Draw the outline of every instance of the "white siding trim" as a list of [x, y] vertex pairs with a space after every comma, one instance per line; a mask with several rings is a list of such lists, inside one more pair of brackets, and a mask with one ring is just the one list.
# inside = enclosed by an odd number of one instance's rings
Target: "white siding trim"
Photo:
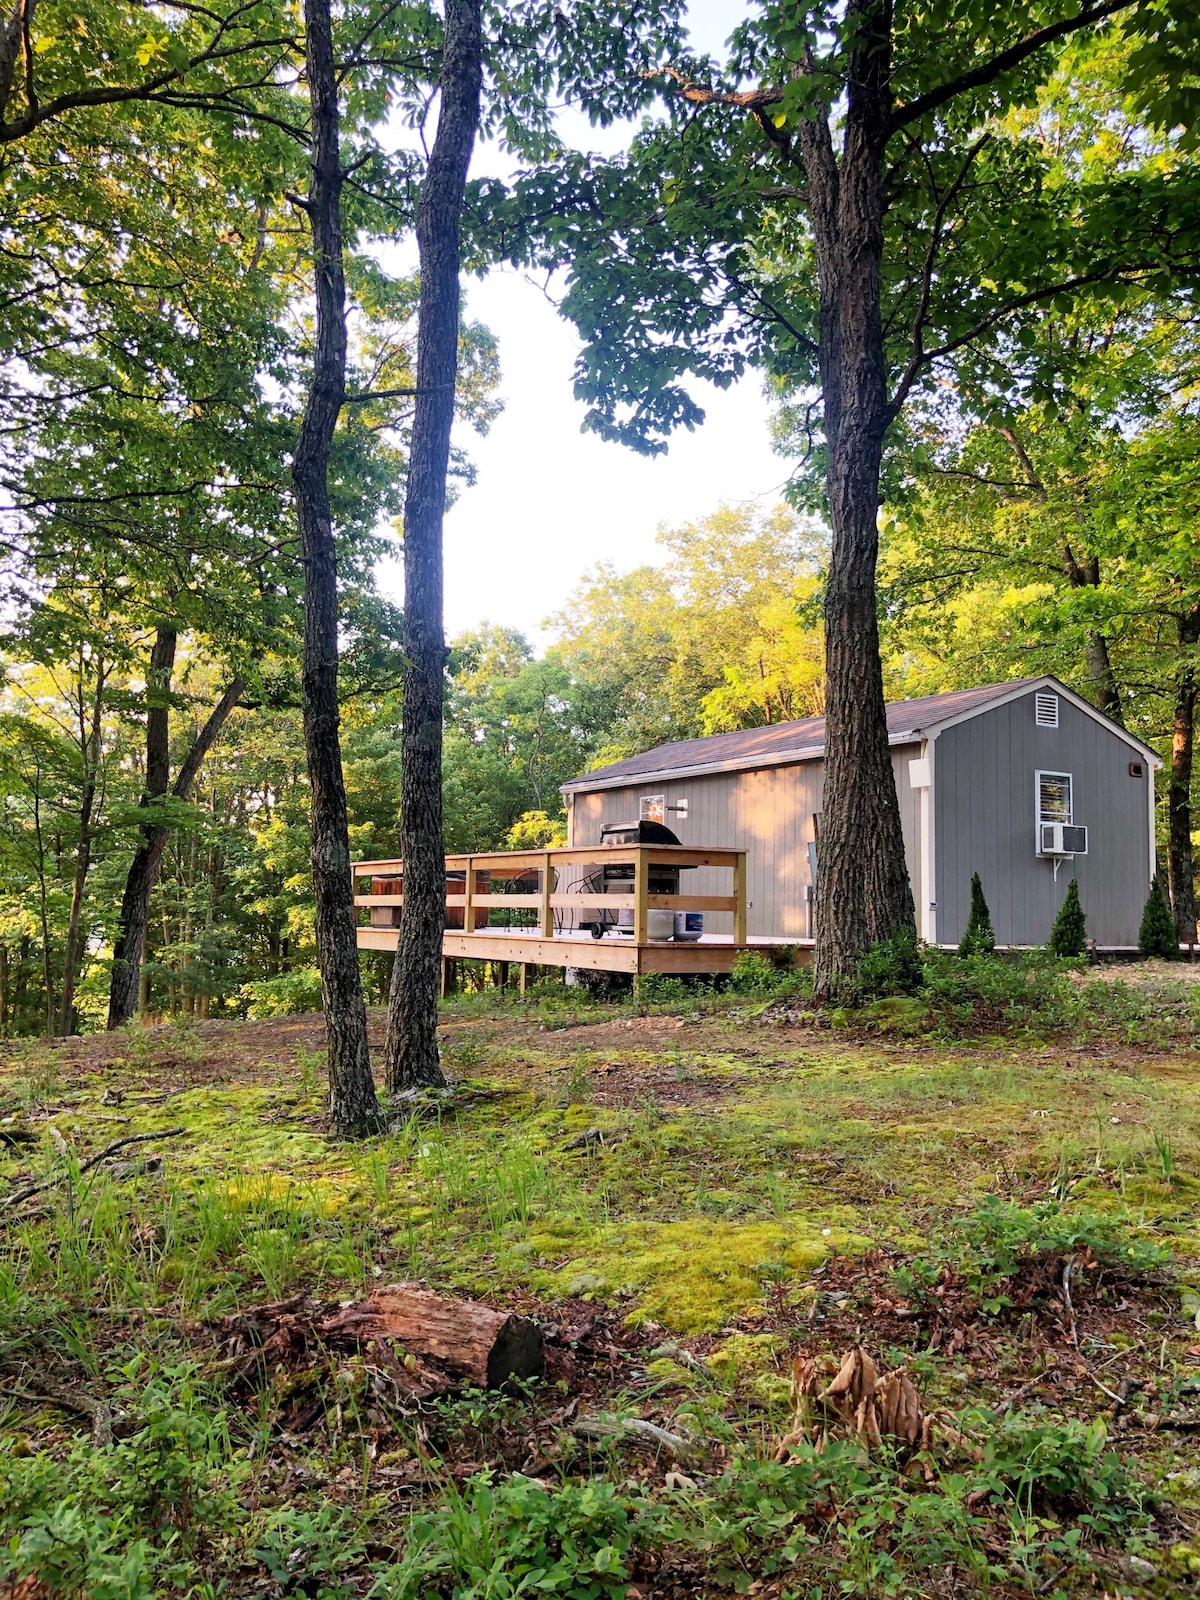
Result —
[[1149, 848], [1148, 864], [1149, 870], [1149, 883], [1152, 884], [1157, 874], [1156, 821], [1156, 801], [1154, 777], [1154, 768], [1150, 767], [1146, 775]]
[[918, 923], [922, 939], [931, 946], [937, 943], [937, 935], [935, 822], [936, 734], [932, 734], [922, 743], [922, 755], [928, 769], [928, 782], [919, 790], [919, 853], [922, 902]]

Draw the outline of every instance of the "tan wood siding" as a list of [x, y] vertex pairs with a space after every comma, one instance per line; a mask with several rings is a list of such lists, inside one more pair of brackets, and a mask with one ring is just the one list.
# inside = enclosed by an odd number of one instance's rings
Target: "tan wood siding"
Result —
[[[809, 925], [806, 891], [811, 884], [808, 845], [814, 839], [814, 818], [821, 811], [824, 763], [814, 759], [805, 763], [663, 781], [650, 778], [619, 788], [575, 792], [570, 809], [570, 843], [578, 848], [597, 844], [604, 824], [637, 819], [641, 797], [663, 794], [667, 808], [665, 821], [685, 845], [744, 848], [748, 854], [748, 920], [750, 937], [807, 938]], [[909, 784], [907, 764], [920, 750], [915, 744], [892, 751], [907, 860], [919, 904], [920, 795]], [[686, 873], [681, 892], [700, 895], [730, 893], [729, 873], [713, 869]], [[706, 913], [706, 932], [731, 934], [733, 921], [730, 913]], [[687, 800], [686, 818], [671, 808]]]

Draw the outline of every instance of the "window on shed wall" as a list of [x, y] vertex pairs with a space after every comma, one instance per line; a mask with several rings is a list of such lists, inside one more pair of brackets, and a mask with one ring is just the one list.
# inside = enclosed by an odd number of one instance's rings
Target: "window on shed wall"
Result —
[[1036, 775], [1037, 823], [1063, 823], [1070, 824], [1072, 820], [1073, 783], [1071, 774], [1039, 771]]
[[1056, 694], [1049, 692], [1037, 692], [1035, 696], [1035, 724], [1042, 727], [1057, 728], [1059, 724], [1059, 698]]
[[641, 796], [639, 802], [639, 820], [665, 824], [666, 806], [665, 808], [665, 795]]

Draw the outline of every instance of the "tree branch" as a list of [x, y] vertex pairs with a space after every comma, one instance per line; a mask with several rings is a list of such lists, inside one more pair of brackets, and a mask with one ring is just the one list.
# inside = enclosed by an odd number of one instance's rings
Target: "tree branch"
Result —
[[899, 128], [917, 120], [969, 90], [985, 86], [1016, 66], [1046, 45], [1138, 4], [1140, 0], [1104, 0], [1099, 4], [1086, 4], [1076, 15], [1036, 29], [992, 58], [918, 97], [906, 105], [898, 104], [892, 114], [892, 127]]
[[889, 422], [897, 416], [912, 387], [923, 361], [923, 334], [931, 297], [934, 274], [947, 210], [960, 193], [976, 157], [993, 136], [988, 130], [970, 146], [958, 173], [949, 188], [937, 203], [922, 275], [919, 301], [913, 324], [910, 359], [898, 384], [889, 409]]

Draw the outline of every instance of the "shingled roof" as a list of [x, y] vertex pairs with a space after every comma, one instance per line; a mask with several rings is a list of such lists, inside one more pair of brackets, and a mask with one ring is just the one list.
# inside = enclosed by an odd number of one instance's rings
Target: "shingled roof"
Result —
[[[810, 718], [661, 745], [646, 752], [574, 778], [562, 786], [563, 792], [613, 786], [625, 781], [710, 770], [734, 770], [819, 758], [824, 752], [825, 717]], [[1045, 677], [1034, 677], [896, 702], [886, 707], [889, 742], [896, 746], [916, 740], [923, 731], [1027, 686], [1046, 684]]]

